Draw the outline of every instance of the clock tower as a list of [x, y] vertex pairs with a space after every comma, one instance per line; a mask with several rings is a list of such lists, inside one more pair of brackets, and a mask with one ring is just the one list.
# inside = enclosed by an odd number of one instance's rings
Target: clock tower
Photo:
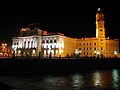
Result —
[[105, 33], [104, 20], [104, 15], [100, 8], [98, 8], [96, 15], [96, 38], [105, 38]]

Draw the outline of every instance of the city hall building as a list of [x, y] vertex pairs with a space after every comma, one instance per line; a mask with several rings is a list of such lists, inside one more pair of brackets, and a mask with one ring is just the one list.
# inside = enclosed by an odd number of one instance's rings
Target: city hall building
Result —
[[15, 37], [11, 40], [13, 40], [13, 44], [12, 47], [15, 52], [15, 55], [18, 56], [26, 56], [28, 54], [30, 56], [39, 56], [39, 54], [44, 57], [48, 57], [50, 54], [50, 52], [52, 57], [57, 57], [61, 56], [64, 57], [68, 54], [73, 54], [73, 50], [74, 52], [75, 50], [77, 46], [76, 47], [77, 40], [74, 39], [63, 35], [62, 33], [49, 33], [46, 31], [40, 30], [40, 29], [36, 27], [32, 30], [31, 30], [28, 28], [23, 29], [20, 31], [20, 35], [22, 36], [18, 37]]
[[43, 57], [47, 57], [51, 55], [53, 57], [64, 57], [69, 56], [73, 57], [76, 55], [80, 56], [81, 57], [98, 57], [102, 58], [103, 57], [108, 58], [106, 57], [111, 58], [117, 56], [117, 55], [119, 52], [119, 40], [117, 39], [110, 39], [108, 36], [106, 39], [105, 34], [104, 17], [104, 15], [102, 11], [101, 11], [99, 7], [96, 14], [96, 37], [88, 38], [75, 38], [64, 36], [64, 34], [60, 33], [51, 33], [42, 30], [37, 27], [36, 27], [32, 30], [29, 28], [25, 28], [20, 30], [20, 33], [19, 37], [13, 37], [12, 42], [12, 48], [14, 52], [15, 50], [15, 55], [18, 56], [26, 56], [27, 54], [30, 56], [39, 56], [39, 55]]

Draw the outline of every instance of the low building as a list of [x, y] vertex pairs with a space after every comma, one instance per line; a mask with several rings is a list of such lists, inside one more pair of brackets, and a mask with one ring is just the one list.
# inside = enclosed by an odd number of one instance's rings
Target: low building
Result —
[[1, 43], [0, 46], [0, 57], [11, 57], [12, 55], [12, 48], [6, 43]]

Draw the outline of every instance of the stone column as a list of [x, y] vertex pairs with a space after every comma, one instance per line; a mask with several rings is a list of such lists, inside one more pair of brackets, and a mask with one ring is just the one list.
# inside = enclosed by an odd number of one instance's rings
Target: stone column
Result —
[[38, 57], [40, 52], [42, 55], [41, 50], [42, 43], [41, 40], [42, 40], [40, 35], [38, 38], [36, 51], [36, 54]]

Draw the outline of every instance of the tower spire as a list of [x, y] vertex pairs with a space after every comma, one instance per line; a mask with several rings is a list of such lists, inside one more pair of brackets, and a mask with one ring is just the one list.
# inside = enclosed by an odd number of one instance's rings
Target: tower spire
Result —
[[104, 15], [100, 8], [98, 8], [96, 15], [96, 38], [105, 38], [105, 33], [104, 20]]

